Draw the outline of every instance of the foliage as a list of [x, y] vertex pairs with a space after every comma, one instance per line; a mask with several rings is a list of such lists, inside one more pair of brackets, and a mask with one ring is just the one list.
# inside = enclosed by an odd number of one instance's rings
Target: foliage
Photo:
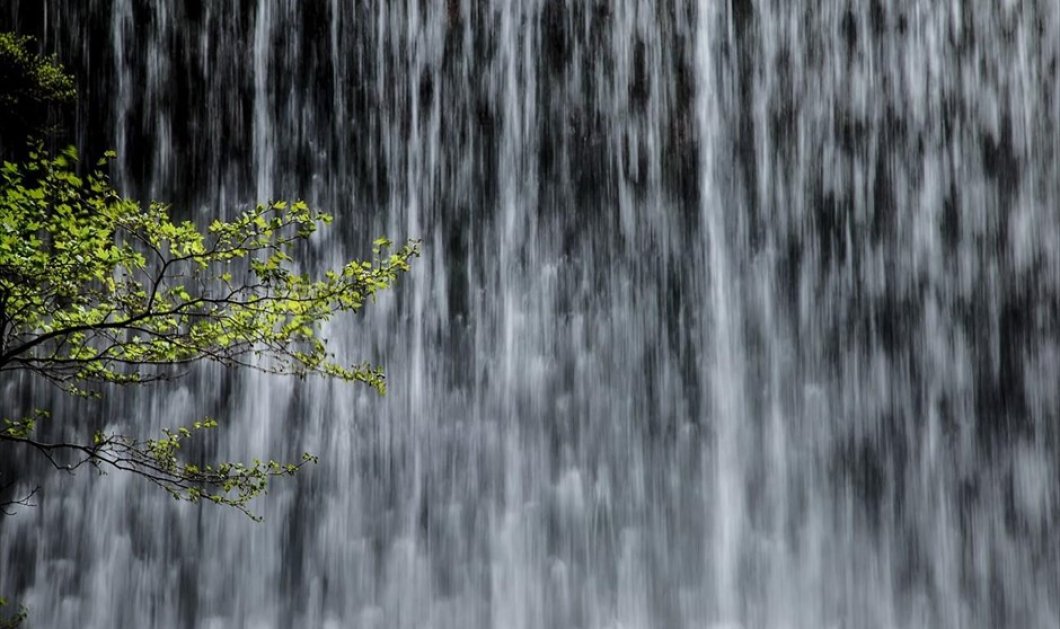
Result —
[[48, 123], [49, 114], [58, 106], [72, 103], [77, 95], [73, 78], [67, 74], [54, 58], [31, 53], [32, 38], [11, 33], [0, 33], [0, 113], [0, 142], [4, 142], [8, 148], [22, 148], [27, 137], [50, 131]]
[[[321, 336], [321, 326], [337, 314], [359, 311], [376, 293], [391, 286], [418, 253], [415, 242], [393, 250], [387, 239], [376, 240], [372, 260], [352, 262], [315, 278], [297, 271], [292, 254], [332, 219], [300, 202], [277, 202], [250, 208], [231, 221], [215, 220], [203, 233], [191, 222], [173, 220], [168, 207], [155, 202], [145, 206], [120, 196], [100, 170], [79, 177], [73, 148], [53, 157], [36, 149], [23, 164], [5, 163], [0, 171], [0, 374], [22, 373], [37, 376], [76, 396], [98, 397], [107, 386], [139, 384], [178, 377], [194, 364], [208, 362], [301, 377], [316, 375], [365, 383], [385, 393], [385, 379], [380, 369], [369, 364], [347, 365], [337, 361]], [[89, 443], [45, 443], [31, 438], [37, 421], [47, 415], [39, 410], [34, 417], [5, 419], [0, 426], [0, 442], [21, 443], [36, 449], [57, 467], [71, 470], [85, 463], [133, 472], [159, 485], [179, 500], [207, 500], [245, 510], [249, 500], [265, 491], [269, 478], [292, 474], [314, 457], [306, 455], [296, 463], [263, 462], [198, 465], [179, 459], [180, 449], [189, 439], [217, 425], [208, 419], [145, 441], [125, 435], [97, 434]], [[58, 453], [73, 453], [73, 464], [56, 457]]]
[[8, 605], [8, 601], [4, 598], [0, 596], [0, 629], [15, 629], [21, 626], [27, 615], [25, 608], [21, 608], [14, 615], [8, 616], [5, 613], [2, 609]]

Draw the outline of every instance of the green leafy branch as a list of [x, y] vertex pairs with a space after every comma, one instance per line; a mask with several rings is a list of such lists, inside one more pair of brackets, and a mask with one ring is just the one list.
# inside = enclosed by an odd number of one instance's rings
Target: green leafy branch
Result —
[[[133, 385], [180, 377], [193, 365], [204, 362], [301, 377], [312, 375], [366, 383], [384, 394], [387, 385], [381, 369], [368, 363], [350, 364], [338, 361], [322, 334], [323, 326], [338, 314], [358, 312], [410, 268], [411, 259], [419, 255], [417, 241], [396, 248], [386, 238], [375, 240], [369, 260], [355, 260], [314, 277], [297, 270], [294, 255], [330, 217], [300, 201], [256, 205], [229, 221], [216, 220], [202, 231], [191, 222], [173, 220], [168, 207], [160, 203], [142, 204], [119, 196], [101, 169], [114, 154], [107, 154], [88, 175], [79, 175], [77, 153], [71, 148], [53, 157], [36, 148], [24, 164], [5, 162], [0, 170], [0, 375], [19, 373], [37, 376], [75, 395], [99, 397], [107, 385]], [[179, 460], [180, 446], [196, 432], [214, 427], [212, 420], [144, 441], [121, 435], [97, 435], [92, 443], [46, 443], [31, 437], [39, 413], [25, 420], [6, 420], [0, 431], [0, 442], [21, 444], [39, 451], [55, 468], [72, 471], [84, 464], [137, 473], [181, 500], [215, 502], [245, 511], [248, 500], [265, 492], [270, 478], [291, 475], [314, 458], [308, 455], [293, 465], [259, 461], [199, 466]]]
[[59, 107], [73, 103], [76, 96], [75, 81], [62, 67], [54, 56], [39, 55], [33, 52], [33, 38], [13, 33], [0, 33], [0, 115], [0, 148], [22, 148], [26, 137], [52, 133], [57, 130], [53, 114]]
[[230, 222], [215, 221], [204, 235], [190, 222], [173, 222], [165, 205], [143, 206], [118, 197], [99, 171], [83, 180], [72, 172], [76, 154], [70, 149], [53, 159], [36, 158], [25, 167], [6, 162], [0, 175], [0, 203], [6, 210], [0, 220], [0, 371], [31, 371], [75, 393], [85, 393], [82, 384], [94, 382], [129, 384], [173, 377], [173, 371], [153, 367], [180, 367], [204, 360], [282, 374], [315, 374], [364, 382], [385, 391], [383, 372], [367, 364], [337, 364], [319, 334], [320, 326], [339, 312], [357, 312], [378, 292], [389, 287], [419, 251], [413, 241], [391, 253], [389, 240], [377, 239], [372, 260], [354, 261], [314, 279], [291, 270], [291, 252], [331, 217], [311, 210], [304, 202], [257, 205]]
[[[22, 625], [27, 616], [27, 611], [24, 607], [20, 607], [18, 612], [11, 616], [0, 615], [0, 629], [16, 629]], [[9, 601], [3, 597], [0, 597], [0, 608], [6, 607], [9, 605]]]
[[4, 420], [5, 427], [0, 429], [0, 440], [27, 445], [38, 451], [56, 469], [70, 473], [87, 464], [104, 474], [108, 468], [133, 473], [160, 487], [176, 499], [195, 503], [205, 501], [236, 508], [255, 520], [261, 519], [247, 509], [253, 498], [267, 493], [270, 480], [277, 477], [292, 476], [306, 465], [317, 461], [316, 456], [306, 453], [295, 463], [254, 460], [250, 463], [193, 464], [180, 459], [182, 447], [197, 434], [217, 428], [217, 421], [207, 418], [176, 430], [163, 429], [161, 438], [140, 441], [125, 435], [96, 432], [90, 444], [40, 441], [30, 436], [36, 420]]

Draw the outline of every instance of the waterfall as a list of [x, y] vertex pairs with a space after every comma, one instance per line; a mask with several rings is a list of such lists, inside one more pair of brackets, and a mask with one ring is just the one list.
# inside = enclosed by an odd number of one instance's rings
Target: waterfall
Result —
[[365, 255], [373, 237], [421, 238], [424, 255], [398, 289], [327, 332], [342, 358], [382, 362], [391, 391], [380, 399], [369, 388], [205, 368], [174, 384], [115, 394], [94, 406], [18, 382], [0, 382], [3, 409], [45, 404], [78, 422], [41, 427], [55, 434], [112, 425], [147, 436], [211, 413], [223, 422], [212, 451], [220, 460], [319, 455], [320, 463], [255, 503], [262, 525], [225, 509], [176, 503], [136, 477], [49, 474], [28, 452], [0, 451], [42, 488], [38, 506], [0, 520], [0, 593], [28, 606], [30, 627], [629, 628], [1060, 627], [1060, 4], [1052, 1], [940, 2], [929, 0], [435, 0], [6, 0], [0, 27], [34, 34], [78, 77], [80, 99], [72, 137], [88, 156], [115, 147], [114, 179], [126, 195], [164, 201], [202, 225], [261, 198], [303, 198], [337, 217], [300, 263], [311, 270]]

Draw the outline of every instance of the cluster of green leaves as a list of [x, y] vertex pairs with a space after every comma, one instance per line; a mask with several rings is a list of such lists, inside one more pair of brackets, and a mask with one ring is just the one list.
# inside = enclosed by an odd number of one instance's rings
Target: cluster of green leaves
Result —
[[0, 436], [15, 438], [28, 438], [35, 431], [38, 421], [48, 417], [49, 413], [42, 409], [34, 409], [32, 417], [13, 419], [3, 418], [0, 422]]
[[163, 429], [164, 437], [140, 444], [101, 434], [96, 435], [94, 444], [136, 456], [146, 452], [149, 457], [146, 464], [151, 466], [152, 480], [161, 486], [174, 498], [194, 502], [208, 500], [214, 503], [236, 507], [257, 520], [246, 508], [247, 503], [256, 496], [267, 493], [269, 480], [276, 477], [292, 476], [307, 463], [316, 463], [317, 457], [305, 452], [298, 463], [283, 463], [273, 460], [265, 462], [255, 458], [249, 465], [237, 462], [201, 466], [182, 461], [178, 455], [183, 443], [197, 432], [217, 428], [216, 421], [208, 418], [194, 423], [190, 428], [182, 427], [175, 430]]
[[54, 158], [34, 151], [26, 164], [5, 163], [0, 171], [0, 361], [0, 371], [30, 371], [78, 394], [90, 394], [85, 383], [140, 383], [179, 375], [180, 368], [203, 360], [301, 376], [316, 374], [364, 382], [385, 392], [383, 372], [368, 364], [346, 365], [335, 362], [319, 329], [338, 312], [357, 312], [378, 292], [389, 287], [418, 252], [413, 242], [388, 254], [389, 241], [378, 239], [372, 260], [353, 261], [316, 279], [292, 270], [292, 251], [331, 219], [301, 202], [258, 205], [230, 221], [215, 221], [204, 235], [190, 221], [174, 221], [165, 205], [154, 203], [146, 207], [118, 195], [101, 171], [82, 178], [75, 173], [76, 153], [71, 148]]
[[[385, 393], [384, 372], [370, 364], [343, 364], [329, 350], [321, 327], [337, 314], [356, 312], [410, 268], [410, 259], [418, 254], [416, 242], [394, 249], [386, 238], [375, 241], [371, 260], [355, 260], [315, 278], [295, 270], [293, 255], [329, 217], [300, 202], [257, 205], [229, 221], [216, 220], [202, 232], [190, 221], [176, 221], [162, 203], [145, 206], [119, 195], [100, 169], [81, 177], [73, 148], [52, 157], [37, 149], [21, 164], [6, 162], [0, 170], [0, 373], [32, 373], [75, 395], [97, 397], [107, 385], [130, 385], [178, 377], [194, 364], [205, 362], [303, 377], [314, 374], [347, 381], [360, 381]], [[39, 415], [5, 421], [0, 428], [0, 441], [21, 442], [38, 449], [58, 468], [73, 469], [84, 463], [134, 472], [163, 487], [176, 498], [196, 502], [204, 500], [245, 509], [249, 500], [265, 491], [270, 478], [292, 474], [314, 458], [307, 454], [297, 463], [260, 462], [199, 465], [181, 461], [177, 453], [193, 433], [215, 427], [212, 419], [145, 441], [122, 435], [96, 435], [92, 443], [41, 443], [31, 436]], [[72, 463], [55, 458], [57, 450], [75, 453]]]
[[[14, 615], [8, 616], [0, 615], [0, 629], [16, 629], [22, 625], [27, 616], [26, 608], [21, 608]], [[8, 606], [9, 602], [4, 598], [0, 596], [0, 608]], [[0, 612], [1, 615], [5, 612]]]
[[[182, 459], [182, 448], [195, 436], [218, 427], [216, 420], [209, 418], [194, 422], [191, 426], [162, 430], [163, 436], [156, 439], [138, 440], [126, 435], [95, 432], [91, 444], [72, 442], [48, 443], [36, 440], [32, 436], [38, 420], [49, 416], [45, 411], [37, 410], [32, 418], [4, 419], [0, 428], [0, 441], [25, 444], [36, 449], [57, 469], [70, 472], [88, 464], [103, 474], [112, 469], [133, 473], [160, 487], [176, 499], [194, 503], [205, 501], [236, 508], [255, 520], [261, 519], [249, 511], [248, 504], [253, 498], [267, 493], [270, 481], [276, 477], [292, 476], [309, 463], [317, 463], [317, 457], [305, 452], [297, 463], [285, 463], [255, 459], [248, 464], [233, 462], [200, 465]], [[16, 503], [28, 506], [28, 499]]]
[[73, 78], [66, 73], [54, 57], [42, 56], [31, 51], [33, 39], [12, 33], [0, 33], [0, 127], [0, 139], [10, 147], [19, 148], [28, 135], [49, 131], [47, 123], [49, 114], [55, 107], [72, 103], [77, 95]]

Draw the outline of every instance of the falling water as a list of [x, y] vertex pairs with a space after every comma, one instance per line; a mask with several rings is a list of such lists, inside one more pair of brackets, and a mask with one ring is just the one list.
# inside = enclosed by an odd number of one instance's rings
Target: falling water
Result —
[[[302, 264], [316, 269], [359, 254], [379, 234], [422, 239], [425, 255], [398, 291], [328, 331], [343, 356], [385, 362], [392, 392], [380, 400], [365, 388], [204, 370], [176, 385], [111, 396], [102, 407], [53, 399], [56, 416], [148, 434], [213, 413], [224, 420], [216, 458], [289, 457], [312, 450], [322, 463], [257, 503], [264, 525], [216, 508], [177, 504], [134, 477], [40, 474], [40, 505], [0, 521], [0, 593], [24, 602], [34, 627], [418, 627], [445, 628], [1058, 627], [1060, 615], [1060, 4], [1052, 2], [689, 0], [475, 0], [364, 2], [349, 0], [5, 0], [0, 25], [37, 33], [81, 81], [75, 140], [88, 153], [116, 148], [115, 179], [128, 195], [172, 201], [176, 211], [204, 222], [258, 199], [302, 197], [338, 216]], [[18, 383], [1, 383], [5, 408], [51, 399], [44, 388], [18, 398]], [[29, 455], [0, 450], [28, 475], [36, 475]], [[64, 435], [78, 426], [58, 424], [41, 429]]]

